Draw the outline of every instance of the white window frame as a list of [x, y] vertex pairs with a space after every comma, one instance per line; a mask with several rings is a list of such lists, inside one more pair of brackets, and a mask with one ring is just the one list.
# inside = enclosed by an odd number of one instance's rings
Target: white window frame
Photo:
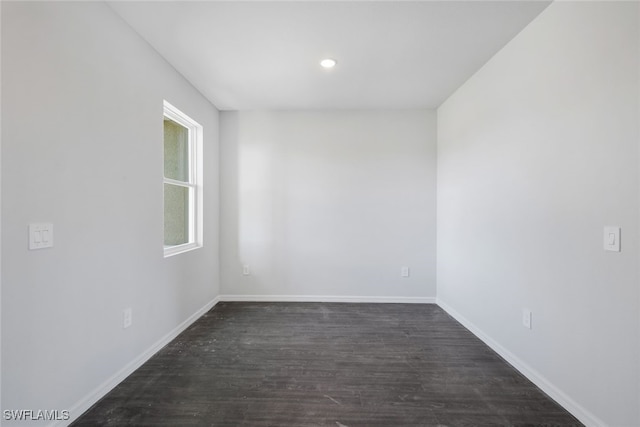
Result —
[[[163, 105], [164, 109], [163, 119], [167, 118], [187, 128], [189, 132], [188, 143], [188, 158], [189, 171], [188, 175], [189, 183], [164, 177], [164, 165], [163, 169], [163, 196], [164, 194], [164, 183], [189, 188], [189, 238], [187, 243], [169, 246], [164, 245], [164, 258], [196, 249], [203, 246], [203, 147], [203, 127], [164, 99]], [[164, 242], [164, 198], [163, 200], [163, 244]]]

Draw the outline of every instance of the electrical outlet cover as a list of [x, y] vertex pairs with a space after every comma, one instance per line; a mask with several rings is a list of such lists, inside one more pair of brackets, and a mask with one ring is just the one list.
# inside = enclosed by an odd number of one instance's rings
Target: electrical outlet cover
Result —
[[532, 328], [531, 322], [532, 320], [532, 312], [528, 309], [523, 309], [522, 314], [522, 322], [524, 327], [530, 329]]
[[123, 328], [127, 328], [131, 326], [132, 324], [132, 308], [128, 308], [123, 310]]

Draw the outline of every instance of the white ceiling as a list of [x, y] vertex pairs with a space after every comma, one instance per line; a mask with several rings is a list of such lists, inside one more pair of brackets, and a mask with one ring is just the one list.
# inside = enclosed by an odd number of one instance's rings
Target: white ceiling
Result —
[[[475, 1], [174, 1], [110, 2], [111, 7], [215, 105], [221, 110], [431, 108], [438, 106], [544, 9], [550, 3], [546, 1]], [[333, 70], [323, 70], [318, 63], [325, 57], [335, 58], [339, 63]]]

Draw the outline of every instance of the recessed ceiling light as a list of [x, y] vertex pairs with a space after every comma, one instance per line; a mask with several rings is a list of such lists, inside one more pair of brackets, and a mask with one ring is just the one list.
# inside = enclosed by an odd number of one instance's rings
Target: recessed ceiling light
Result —
[[337, 63], [337, 61], [333, 59], [329, 58], [325, 59], [323, 59], [320, 63], [320, 65], [324, 68], [328, 68], [326, 69], [333, 68]]

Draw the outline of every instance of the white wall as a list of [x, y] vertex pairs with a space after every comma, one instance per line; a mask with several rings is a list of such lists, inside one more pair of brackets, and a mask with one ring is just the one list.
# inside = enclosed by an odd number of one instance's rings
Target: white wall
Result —
[[[102, 2], [2, 2], [2, 343], [2, 409], [71, 409], [218, 295], [218, 111]], [[162, 119], [164, 98], [204, 125], [205, 179], [205, 248], [163, 259]], [[55, 234], [54, 248], [36, 251], [27, 251], [27, 225], [32, 222], [53, 222]], [[133, 308], [133, 327], [122, 329], [122, 309]]]
[[[436, 144], [435, 111], [405, 111], [263, 112], [221, 112], [221, 173], [222, 187], [221, 240], [222, 294], [240, 298], [349, 300], [390, 300], [423, 301], [435, 298], [435, 178]], [[411, 277], [400, 278], [400, 266], [411, 266]], [[250, 266], [251, 276], [242, 275], [242, 264]]]
[[[2, 341], [1, 337], [2, 325], [2, 273], [1, 275], [2, 269], [2, 174], [1, 170], [2, 160], [2, 83], [1, 85], [2, 77], [2, 55], [0, 54], [0, 410], [2, 407], [2, 389], [1, 385], [2, 381]], [[2, 5], [0, 2], [0, 36], [2, 33]], [[1, 53], [1, 44], [0, 46], [0, 51]], [[1, 43], [1, 37], [0, 39], [0, 45]]]
[[[639, 132], [638, 3], [596, 2], [555, 2], [438, 109], [438, 301], [515, 362], [584, 421], [592, 425], [639, 426], [639, 336], [639, 197], [638, 154]], [[603, 226], [622, 226], [622, 253], [603, 251]], [[520, 313], [525, 306], [533, 311], [533, 329], [523, 328]]]

